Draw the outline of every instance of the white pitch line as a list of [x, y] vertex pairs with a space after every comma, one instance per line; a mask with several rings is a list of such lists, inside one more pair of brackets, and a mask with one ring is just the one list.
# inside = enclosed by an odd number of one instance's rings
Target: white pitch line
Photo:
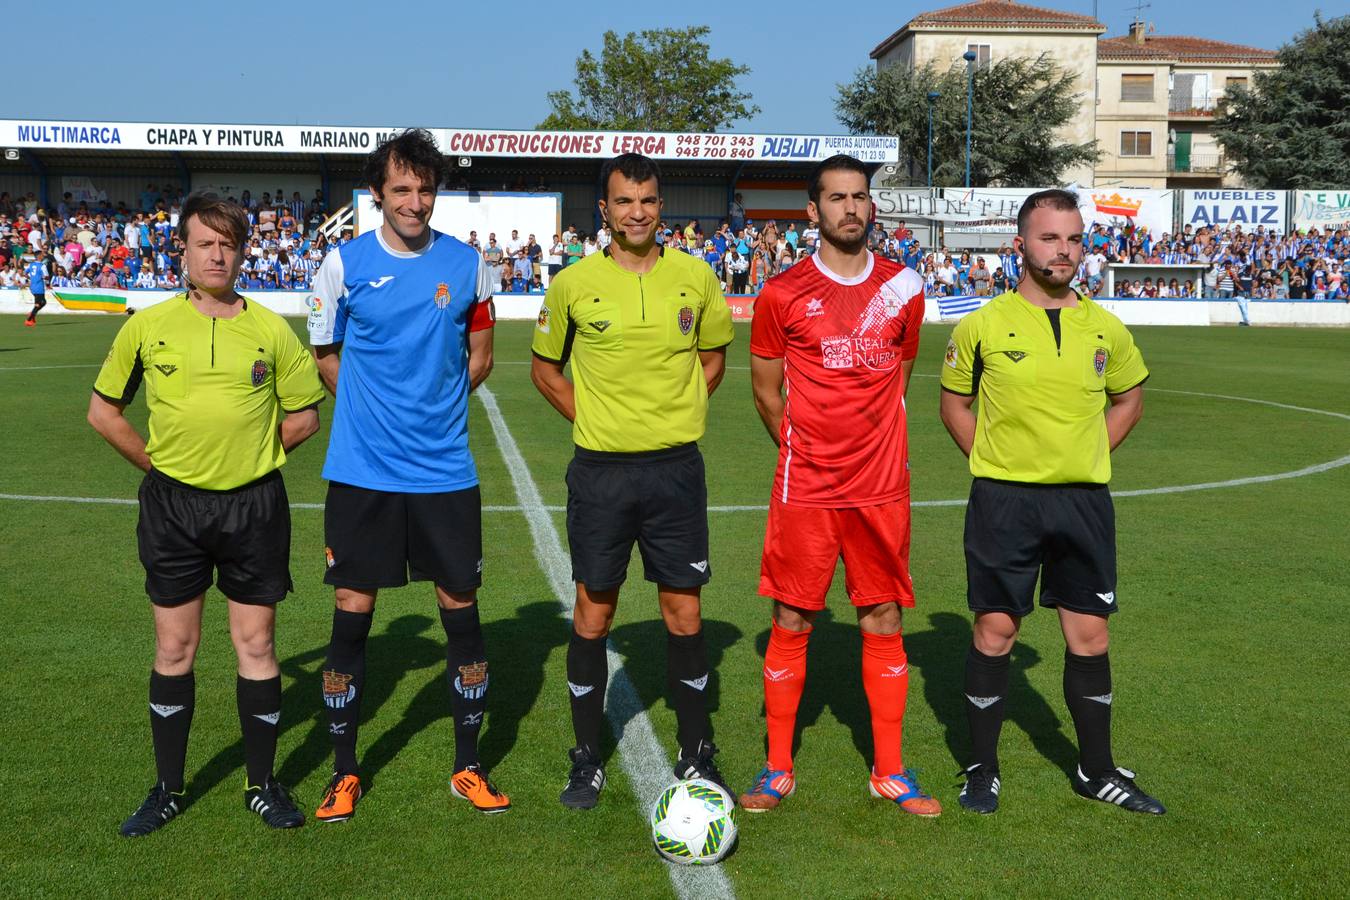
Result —
[[[612, 642], [607, 642], [607, 656], [610, 675], [606, 699], [606, 713], [617, 736], [619, 762], [632, 783], [645, 821], [645, 812], [674, 778], [669, 762], [636, 691]], [[568, 555], [524, 459], [502, 415], [494, 394], [483, 385], [474, 392], [486, 411], [503, 460], [510, 474], [520, 506], [530, 528], [537, 561], [569, 622], [576, 602]], [[719, 867], [702, 868], [669, 865], [669, 875], [678, 896], [684, 900], [736, 897], [731, 883]]]
[[[1350, 455], [1290, 471], [1218, 481], [1128, 490], [1112, 491], [1112, 497], [1134, 497], [1172, 494], [1261, 484], [1313, 475], [1350, 465]], [[1324, 416], [1350, 421], [1350, 414], [1293, 405], [1247, 397], [1170, 389], [1154, 388], [1152, 392], [1235, 401]], [[59, 502], [83, 504], [134, 505], [138, 502], [133, 499], [0, 493], [0, 501]], [[708, 513], [764, 512], [768, 505], [722, 505], [708, 507]], [[911, 507], [964, 507], [966, 499], [911, 501]], [[525, 507], [517, 505], [483, 506], [483, 512], [512, 513], [525, 511]], [[316, 510], [324, 507], [318, 503], [292, 503], [290, 508]], [[559, 506], [544, 506], [540, 500], [537, 509], [547, 513], [561, 512], [566, 508]]]
[[32, 371], [45, 370], [68, 369], [101, 368], [99, 364], [72, 364], [70, 365], [54, 365], [32, 366], [0, 367], [0, 372], [15, 371]]

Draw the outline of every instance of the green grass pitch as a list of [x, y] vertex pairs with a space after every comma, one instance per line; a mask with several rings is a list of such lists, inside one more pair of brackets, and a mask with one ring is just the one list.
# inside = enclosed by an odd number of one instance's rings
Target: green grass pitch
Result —
[[[917, 820], [867, 796], [869, 734], [855, 627], [839, 579], [812, 643], [796, 795], [776, 814], [740, 817], [740, 847], [721, 867], [740, 897], [1344, 895], [1348, 856], [1339, 779], [1350, 725], [1345, 659], [1348, 466], [1293, 477], [1197, 491], [1118, 496], [1121, 614], [1113, 620], [1116, 757], [1170, 808], [1158, 820], [1079, 800], [1067, 786], [1074, 736], [1061, 696], [1062, 642], [1051, 614], [1032, 615], [1014, 657], [1010, 718], [1002, 735], [1003, 807], [996, 817], [964, 815], [955, 802], [966, 741], [960, 686], [970, 621], [965, 609], [960, 506], [915, 508], [912, 566], [920, 600], [904, 622], [912, 672], [904, 758], [947, 809], [939, 820]], [[600, 808], [578, 815], [557, 804], [571, 739], [564, 671], [567, 632], [520, 511], [486, 512], [483, 616], [494, 673], [482, 754], [515, 806], [507, 816], [483, 817], [452, 797], [442, 634], [426, 584], [383, 593], [377, 610], [360, 747], [371, 787], [353, 822], [271, 834], [242, 806], [242, 765], [224, 601], [210, 593], [198, 666], [198, 704], [188, 763], [191, 808], [159, 834], [130, 842], [115, 831], [153, 781], [145, 700], [153, 632], [134, 541], [134, 506], [0, 499], [0, 710], [4, 710], [0, 877], [14, 896], [669, 896], [674, 889], [617, 759]], [[1350, 332], [1306, 329], [1134, 328], [1151, 370], [1144, 420], [1114, 458], [1116, 492], [1285, 474], [1343, 458], [1350, 452]], [[134, 499], [139, 476], [84, 424], [90, 387], [119, 319], [46, 316], [35, 330], [0, 316], [0, 494]], [[721, 768], [742, 788], [763, 761], [760, 673], [769, 605], [755, 594], [764, 511], [712, 512], [714, 579], [704, 595]], [[281, 606], [278, 637], [285, 696], [277, 771], [312, 813], [330, 769], [317, 685], [333, 601], [322, 583], [322, 512], [295, 509], [292, 566], [298, 590]], [[746, 327], [740, 325], [704, 440], [711, 505], [766, 504], [776, 454], [751, 408]], [[570, 430], [529, 384], [528, 322], [499, 325], [496, 368], [489, 383], [546, 504], [562, 505]], [[937, 374], [948, 328], [927, 327], [909, 399], [915, 501], [964, 498], [968, 470], [937, 419]], [[674, 720], [663, 698], [663, 643], [652, 590], [633, 569], [612, 637], [668, 753]], [[472, 403], [472, 434], [486, 505], [513, 507], [517, 497], [481, 404]], [[321, 503], [326, 430], [295, 454], [284, 471], [293, 503]], [[143, 424], [143, 398], [129, 413]]]

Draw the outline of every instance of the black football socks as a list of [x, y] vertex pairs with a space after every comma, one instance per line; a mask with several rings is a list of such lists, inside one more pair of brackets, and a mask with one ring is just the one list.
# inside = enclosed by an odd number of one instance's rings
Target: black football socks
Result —
[[332, 635], [322, 675], [322, 695], [328, 717], [330, 736], [334, 745], [335, 771], [339, 774], [359, 774], [356, 753], [357, 736], [366, 665], [365, 647], [373, 619], [373, 613], [358, 613], [334, 609]]
[[606, 637], [583, 638], [574, 631], [568, 648], [566, 665], [574, 731], [577, 746], [584, 749], [595, 758], [599, 758], [600, 734], [608, 677]]
[[968, 651], [965, 675], [965, 689], [966, 709], [972, 747], [972, 762], [998, 770], [997, 746], [1003, 721], [1010, 676], [1010, 654], [999, 656], [989, 656], [982, 653], [972, 644]]
[[456, 746], [455, 773], [478, 763], [478, 739], [483, 723], [489, 679], [488, 666], [478, 608], [475, 604], [452, 610], [440, 608], [440, 617], [447, 639], [447, 675]]
[[1076, 730], [1079, 747], [1081, 769], [1088, 779], [1097, 778], [1115, 769], [1111, 748], [1110, 732], [1112, 699], [1112, 682], [1108, 653], [1092, 656], [1079, 656], [1066, 650], [1063, 680], [1064, 697]]
[[236, 698], [244, 748], [248, 787], [266, 787], [273, 772], [279, 727], [282, 694], [281, 679], [278, 675], [268, 679], [254, 680], [238, 676], [236, 683]]
[[178, 676], [166, 676], [152, 669], [149, 686], [149, 704], [152, 739], [156, 763], [158, 781], [172, 793], [181, 793], [184, 788], [185, 759], [190, 729], [195, 709], [195, 675], [191, 672]]

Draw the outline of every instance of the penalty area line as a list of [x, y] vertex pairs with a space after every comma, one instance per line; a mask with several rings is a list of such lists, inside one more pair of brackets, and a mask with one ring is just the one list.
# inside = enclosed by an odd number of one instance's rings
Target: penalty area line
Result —
[[[610, 675], [606, 699], [606, 714], [617, 737], [619, 762], [631, 782], [643, 815], [675, 777], [635, 688], [612, 642], [607, 641], [606, 651]], [[519, 505], [531, 532], [536, 559], [569, 623], [575, 604], [575, 586], [572, 580], [570, 559], [526, 463], [502, 415], [494, 394], [483, 385], [474, 392], [487, 414], [499, 450], [513, 482]], [[702, 900], [706, 898], [735, 898], [734, 888], [719, 867], [689, 867], [667, 864], [672, 885], [681, 900]]]

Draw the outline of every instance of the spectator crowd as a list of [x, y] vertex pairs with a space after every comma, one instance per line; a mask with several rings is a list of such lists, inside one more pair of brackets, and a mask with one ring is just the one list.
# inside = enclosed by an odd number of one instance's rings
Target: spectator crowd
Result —
[[[1279, 234], [1260, 225], [1255, 229], [1186, 226], [1176, 235], [1165, 233], [1155, 239], [1145, 227], [1096, 224], [1084, 237], [1084, 258], [1078, 273], [1078, 287], [1094, 296], [1102, 296], [1109, 267], [1119, 263], [1204, 266], [1198, 292], [1193, 278], [1147, 276], [1116, 279], [1114, 296], [1154, 298], [1215, 298], [1350, 300], [1350, 231]], [[185, 194], [178, 187], [150, 185], [142, 192], [135, 210], [122, 203], [75, 201], [68, 192], [52, 213], [40, 207], [33, 193], [15, 199], [0, 193], [0, 287], [26, 287], [25, 267], [36, 259], [47, 266], [49, 286], [171, 290], [182, 286], [181, 249], [175, 231]], [[770, 279], [815, 252], [820, 232], [811, 222], [756, 222], [746, 217], [738, 199], [718, 226], [706, 234], [699, 219], [659, 223], [657, 239], [665, 248], [703, 258], [729, 294], [754, 294]], [[319, 230], [329, 214], [320, 191], [307, 202], [298, 191], [278, 191], [255, 198], [246, 190], [237, 200], [247, 211], [251, 229], [238, 289], [308, 291], [326, 252], [350, 239], [349, 231], [331, 241]], [[1021, 276], [1020, 259], [1007, 242], [994, 253], [924, 249], [903, 222], [894, 227], [873, 226], [868, 237], [871, 250], [917, 271], [924, 279], [928, 296], [993, 296], [1015, 287]], [[470, 231], [465, 240], [481, 252], [503, 293], [541, 292], [553, 274], [606, 247], [612, 239], [607, 227], [588, 234], [571, 225], [545, 242], [512, 229], [509, 239]]]

